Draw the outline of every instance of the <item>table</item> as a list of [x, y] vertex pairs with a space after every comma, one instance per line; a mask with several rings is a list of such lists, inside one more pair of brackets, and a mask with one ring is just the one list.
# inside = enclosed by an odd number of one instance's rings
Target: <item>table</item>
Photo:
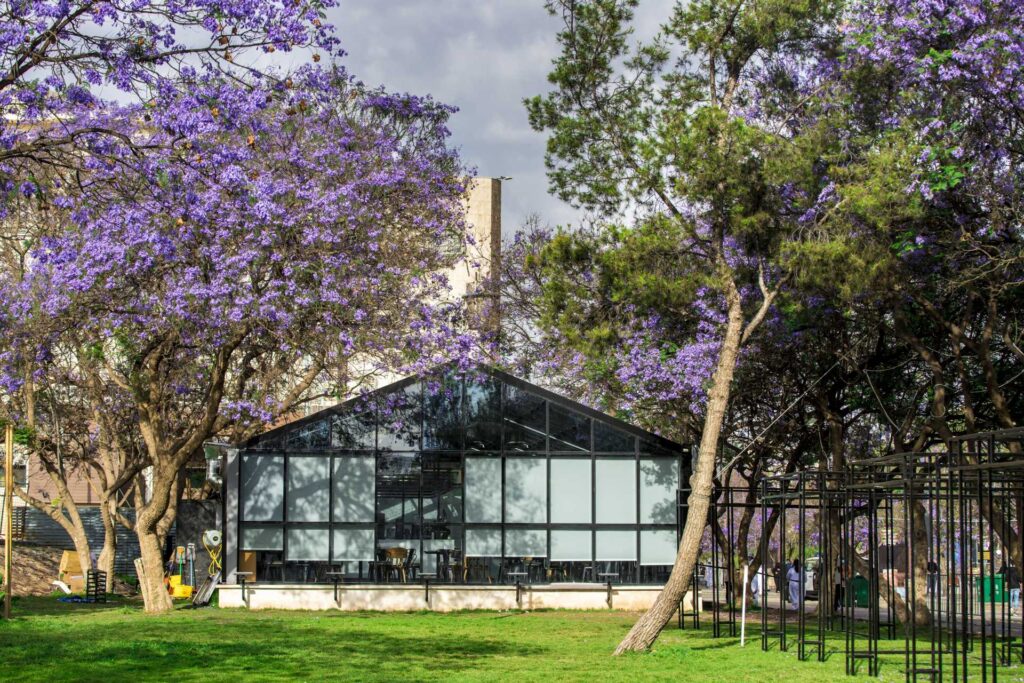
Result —
[[[452, 549], [446, 548], [423, 551], [424, 560], [422, 575], [434, 574], [439, 580], [444, 575], [454, 581], [449, 559]], [[433, 556], [433, 560], [432, 564], [427, 562], [427, 556]]]

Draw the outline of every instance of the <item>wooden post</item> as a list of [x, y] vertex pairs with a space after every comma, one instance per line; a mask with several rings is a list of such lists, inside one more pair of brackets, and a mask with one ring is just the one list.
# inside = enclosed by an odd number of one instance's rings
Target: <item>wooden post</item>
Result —
[[11, 616], [12, 589], [13, 523], [13, 424], [7, 423], [5, 433], [5, 467], [4, 496], [5, 548], [4, 577], [5, 581], [4, 618], [9, 620]]

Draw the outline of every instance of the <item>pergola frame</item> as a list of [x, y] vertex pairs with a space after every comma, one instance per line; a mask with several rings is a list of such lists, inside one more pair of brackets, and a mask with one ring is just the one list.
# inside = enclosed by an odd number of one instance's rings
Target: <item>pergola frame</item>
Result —
[[[779, 521], [761, 540], [758, 549], [763, 575], [769, 577], [774, 561], [769, 548], [776, 542], [782, 560], [789, 541], [804, 567], [815, 538], [821, 576], [817, 610], [786, 612], [787, 591], [779, 591], [778, 604], [771, 604], [767, 581], [762, 581], [761, 648], [787, 650], [792, 636], [790, 625], [795, 617], [798, 659], [805, 660], [815, 651], [817, 660], [825, 661], [827, 632], [842, 633], [847, 675], [878, 675], [883, 656], [902, 656], [906, 681], [997, 681], [1007, 667], [1024, 663], [1021, 614], [1013, 614], [1002, 589], [1007, 565], [1021, 572], [1021, 521], [1024, 517], [1024, 428], [955, 436], [939, 451], [894, 454], [851, 462], [840, 472], [808, 470], [763, 479], [757, 500], [763, 529], [773, 511]], [[736, 636], [738, 609], [730, 585], [732, 563], [712, 533], [710, 550], [713, 636]], [[708, 521], [724, 516], [724, 531], [734, 543], [733, 513], [749, 508], [744, 491], [722, 486], [715, 495]], [[833, 577], [838, 567], [847, 572], [846, 597], [838, 611], [832, 611]], [[867, 581], [866, 593], [854, 598], [853, 575]]]

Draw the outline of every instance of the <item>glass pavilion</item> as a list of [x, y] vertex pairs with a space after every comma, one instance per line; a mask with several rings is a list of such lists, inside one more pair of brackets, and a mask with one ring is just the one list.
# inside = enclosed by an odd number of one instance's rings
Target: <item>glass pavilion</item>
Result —
[[260, 435], [244, 445], [238, 455], [237, 494], [226, 497], [237, 509], [238, 538], [235, 558], [239, 571], [250, 572], [250, 581], [296, 583], [341, 580], [359, 582], [435, 581], [461, 583], [591, 582], [662, 583], [670, 571], [685, 510], [678, 489], [689, 478], [689, 449], [496, 370], [482, 367], [466, 376], [440, 370], [436, 377], [413, 377]]

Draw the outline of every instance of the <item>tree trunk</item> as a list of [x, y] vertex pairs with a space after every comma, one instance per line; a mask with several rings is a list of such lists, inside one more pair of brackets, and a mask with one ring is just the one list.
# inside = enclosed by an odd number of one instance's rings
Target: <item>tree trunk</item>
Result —
[[[690, 481], [691, 492], [688, 498], [687, 516], [671, 575], [652, 606], [637, 622], [615, 650], [616, 655], [631, 651], [648, 650], [678, 608], [693, 575], [702, 536], [707, 522], [719, 437], [730, 394], [731, 385], [743, 332], [743, 318], [740, 297], [734, 286], [730, 287], [727, 296], [729, 316], [722, 345], [708, 398], [706, 416], [698, 455]], [[698, 594], [694, 589], [694, 600]]]
[[[908, 536], [907, 543], [909, 551], [907, 565], [908, 576], [905, 581], [908, 600], [912, 598], [914, 602], [914, 620], [917, 626], [926, 626], [931, 624], [932, 618], [927, 595], [927, 576], [928, 536], [926, 532], [926, 520], [927, 512], [920, 500], [914, 500], [910, 502], [911, 508], [910, 513], [913, 517], [914, 531], [912, 538]], [[914, 590], [912, 597], [910, 593], [910, 575], [911, 571], [913, 575]], [[904, 612], [902, 622], [906, 623], [910, 615]], [[933, 521], [938, 524], [938, 519]]]
[[88, 571], [92, 570], [91, 557], [91, 548], [87, 537], [83, 529], [73, 527], [66, 530], [71, 538], [79, 559], [79, 564], [83, 578], [87, 576]]
[[143, 598], [146, 612], [153, 613], [161, 613], [170, 611], [173, 607], [173, 603], [164, 583], [164, 569], [162, 547], [158, 536], [154, 531], [146, 532], [139, 528], [138, 537], [140, 545], [140, 553], [144, 570], [144, 575], [139, 577], [139, 583]]
[[71, 539], [79, 558], [79, 565], [83, 578], [92, 567], [91, 560], [91, 549], [85, 529], [76, 506], [66, 491], [66, 486], [62, 490], [58, 483], [58, 490], [62, 492], [62, 504], [57, 506], [37, 498], [18, 487], [14, 489], [15, 495], [34, 508], [44, 513], [64, 529]]
[[113, 593], [113, 587], [117, 545], [115, 521], [109, 507], [115, 503], [110, 500], [106, 500], [101, 503], [100, 507], [101, 517], [104, 529], [104, 543], [97, 562], [97, 569], [106, 573], [105, 593]]

